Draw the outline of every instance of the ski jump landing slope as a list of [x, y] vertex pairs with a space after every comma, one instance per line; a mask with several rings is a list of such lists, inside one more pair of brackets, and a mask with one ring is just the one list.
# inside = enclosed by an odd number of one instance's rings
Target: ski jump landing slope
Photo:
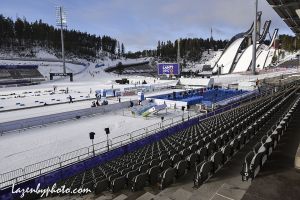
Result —
[[[254, 24], [253, 22], [250, 28], [250, 29], [245, 32], [235, 35], [235, 36], [229, 41], [233, 43], [229, 43], [230, 45], [226, 48], [218, 61], [215, 65], [212, 72], [214, 73], [214, 74], [218, 72], [218, 68], [221, 67], [222, 67], [221, 72], [223, 74], [227, 74], [231, 73], [233, 65], [234, 65], [240, 48], [242, 44], [249, 35], [251, 35], [254, 29]], [[260, 11], [256, 19], [260, 20], [261, 18], [261, 13]]]
[[[237, 62], [233, 70], [232, 71], [233, 73], [242, 72], [246, 72], [249, 68], [252, 62], [253, 44], [246, 48]], [[257, 43], [256, 48], [257, 49], [259, 48], [265, 39], [268, 32], [271, 24], [271, 20], [267, 20], [264, 25], [263, 32]], [[257, 54], [261, 55], [261, 52], [257, 52]]]
[[266, 60], [269, 53], [269, 51], [267, 50], [262, 50], [262, 51], [257, 58], [256, 68], [260, 70], [262, 70], [265, 66]]
[[[233, 71], [233, 73], [242, 72], [244, 72], [248, 70], [251, 64], [252, 60], [253, 45], [250, 45], [250, 46], [246, 48], [246, 49], [240, 58], [235, 67]], [[257, 44], [256, 48], [258, 48], [259, 45]]]
[[274, 29], [276, 30], [274, 31], [270, 45], [265, 49], [263, 49], [261, 53], [257, 56], [257, 60], [256, 67], [257, 69], [261, 70], [266, 67], [270, 65], [274, 53], [274, 49], [272, 49], [272, 47], [277, 36], [279, 30], [278, 29]]
[[215, 73], [218, 71], [218, 67], [223, 66], [222, 70], [222, 74], [228, 74], [230, 71], [236, 57], [236, 55], [242, 43], [245, 39], [245, 37], [244, 37], [236, 39], [236, 40], [227, 48], [222, 56], [217, 63], [213, 70], [213, 73]]

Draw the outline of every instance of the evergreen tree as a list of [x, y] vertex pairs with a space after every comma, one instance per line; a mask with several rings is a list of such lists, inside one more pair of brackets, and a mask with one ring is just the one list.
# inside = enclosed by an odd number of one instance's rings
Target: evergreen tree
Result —
[[[0, 15], [0, 48], [9, 48], [13, 49], [17, 51], [25, 46], [27, 48], [31, 48], [35, 46], [40, 46], [54, 49], [58, 52], [58, 56], [60, 56], [61, 46], [60, 29], [58, 29], [45, 23], [41, 20], [30, 23], [25, 19], [17, 18], [15, 22], [12, 19], [4, 17], [3, 15]], [[64, 30], [64, 39], [65, 45], [66, 55], [70, 55], [72, 54], [78, 57], [88, 58], [94, 59], [97, 51], [102, 50], [106, 51], [114, 55], [115, 54], [118, 42], [117, 40], [108, 36], [104, 36], [102, 37], [85, 33], [75, 30]], [[118, 45], [118, 54], [120, 54], [120, 48]], [[125, 49], [124, 44], [122, 49]]]
[[121, 53], [123, 57], [125, 54], [125, 48], [123, 42], [121, 45]]
[[121, 55], [121, 53], [120, 44], [118, 40], [117, 45], [118, 57], [122, 56]]

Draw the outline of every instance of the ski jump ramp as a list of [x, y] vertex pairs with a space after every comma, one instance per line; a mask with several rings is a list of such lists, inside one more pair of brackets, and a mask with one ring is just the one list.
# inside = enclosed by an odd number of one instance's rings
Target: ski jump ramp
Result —
[[236, 40], [227, 48], [222, 56], [217, 63], [213, 70], [213, 73], [217, 73], [218, 71], [218, 67], [223, 66], [221, 70], [221, 74], [226, 74], [230, 73], [231, 68], [233, 64], [239, 49], [242, 43], [245, 39], [247, 37], [241, 37], [243, 38], [239, 38]]
[[[235, 35], [231, 40], [230, 45], [226, 48], [218, 61], [215, 65], [212, 72], [215, 74], [217, 73], [219, 69], [217, 68], [221, 67], [221, 74], [226, 74], [231, 73], [233, 67], [235, 63], [237, 56], [242, 44], [245, 40], [247, 38], [251, 35], [254, 29], [254, 24], [253, 22], [250, 28], [250, 29], [245, 32]], [[258, 15], [257, 19], [260, 20], [261, 18], [261, 13], [262, 15], [261, 11]]]
[[[221, 67], [221, 74], [237, 73], [244, 72], [248, 71], [250, 67], [252, 62], [253, 44], [249, 46], [239, 55], [239, 53], [244, 41], [251, 36], [254, 29], [252, 24], [251, 28], [247, 32], [241, 33], [233, 37], [230, 44], [224, 51], [220, 58], [216, 64], [213, 69], [214, 74], [218, 73], [219, 67]], [[272, 46], [276, 37], [278, 33], [278, 29], [275, 29], [271, 42], [269, 46], [264, 45], [263, 43], [268, 33], [271, 24], [271, 20], [267, 20], [264, 25], [263, 31], [256, 45], [257, 52], [256, 56], [257, 60], [256, 67], [260, 70], [270, 65], [275, 50], [272, 50]], [[258, 17], [261, 18], [260, 14]]]
[[266, 48], [262, 50], [262, 52], [257, 56], [257, 60], [256, 67], [257, 69], [261, 70], [266, 67], [267, 67], [271, 64], [274, 53], [275, 52], [273, 48], [272, 47], [277, 36], [279, 30], [278, 29], [274, 29], [276, 30], [274, 31], [270, 45]]
[[[246, 48], [246, 49], [241, 56], [234, 69], [233, 72], [234, 73], [240, 72], [244, 72], [248, 70], [252, 62], [252, 55], [253, 49], [253, 45], [250, 45], [250, 46]], [[256, 48], [259, 46], [257, 43]]]
[[[246, 48], [240, 57], [233, 70], [231, 71], [234, 73], [242, 72], [246, 72], [249, 69], [252, 62], [253, 44]], [[264, 25], [263, 32], [256, 45], [256, 49], [258, 50], [265, 39], [270, 27], [271, 23], [271, 21], [269, 20], [267, 21], [266, 21]], [[261, 62], [263, 62], [263, 66], [265, 62], [264, 60], [264, 57], [261, 57]], [[263, 51], [259, 51], [261, 52], [257, 52], [257, 54], [262, 55]]]

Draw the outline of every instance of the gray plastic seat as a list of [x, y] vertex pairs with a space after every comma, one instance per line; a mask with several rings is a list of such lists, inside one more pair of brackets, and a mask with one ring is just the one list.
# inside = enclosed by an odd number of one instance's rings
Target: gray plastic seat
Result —
[[171, 166], [172, 163], [170, 159], [165, 159], [167, 160], [163, 160], [159, 165], [160, 166], [162, 171], [166, 170], [167, 169]]
[[135, 178], [136, 174], [137, 176], [139, 172], [138, 170], [131, 170], [133, 171], [129, 171], [125, 176], [127, 180], [127, 183], [130, 184], [131, 184], [131, 182], [134, 176]]
[[150, 168], [147, 172], [149, 176], [149, 183], [152, 185], [156, 184], [157, 182], [158, 184], [159, 175], [161, 171], [159, 166], [154, 166]]
[[145, 164], [141, 166], [138, 168], [138, 170], [141, 174], [142, 173], [146, 172], [149, 168], [149, 164]]
[[212, 169], [212, 162], [210, 161], [205, 161], [201, 163], [196, 166], [196, 170], [194, 178], [194, 185], [195, 187], [199, 187], [202, 183], [208, 179], [211, 173]]
[[159, 165], [159, 160], [158, 159], [154, 159], [150, 161], [150, 165], [151, 167]]
[[228, 161], [231, 156], [231, 146], [229, 145], [227, 145], [223, 147], [222, 146], [221, 150], [223, 154], [223, 161], [224, 163]]
[[108, 190], [109, 184], [109, 183], [108, 179], [104, 179], [102, 180], [101, 180], [97, 182], [96, 181], [95, 188], [95, 193], [96, 195], [100, 194], [104, 191]]
[[134, 177], [132, 183], [132, 188], [131, 186], [132, 191], [136, 191], [141, 190], [146, 186], [147, 179], [148, 177], [146, 173], [142, 173]]
[[187, 160], [189, 169], [193, 169], [196, 165], [199, 159], [198, 160], [198, 155], [195, 153], [193, 153], [191, 154], [186, 157], [186, 162]]
[[212, 155], [212, 156], [210, 160], [211, 160], [213, 165], [212, 167], [212, 171], [215, 173], [219, 168], [222, 164], [223, 162], [223, 153], [220, 151], [216, 152]]
[[196, 153], [198, 154], [199, 162], [200, 162], [204, 161], [207, 156], [207, 148], [205, 147], [203, 147], [199, 149]]
[[95, 185], [94, 181], [89, 181], [91, 182], [88, 182], [82, 185], [82, 189], [83, 188], [89, 189], [91, 192], [95, 191]]
[[121, 177], [116, 178], [111, 182], [111, 186], [112, 192], [117, 192], [125, 188], [126, 184], [126, 180], [125, 176], [121, 176]]
[[174, 165], [174, 169], [176, 169], [176, 177], [180, 177], [184, 175], [186, 172], [187, 167], [188, 165], [187, 161], [183, 160], [181, 160]]
[[185, 157], [189, 155], [190, 154], [190, 150], [189, 149], [185, 149], [179, 152], [179, 154], [183, 157]]
[[173, 164], [174, 165], [180, 161], [181, 160], [181, 156], [178, 154], [173, 154], [175, 155], [171, 156], [171, 160]]
[[161, 173], [161, 175], [159, 185], [160, 189], [162, 190], [172, 184], [173, 184], [176, 173], [176, 170], [173, 168], [169, 168], [167, 169]]

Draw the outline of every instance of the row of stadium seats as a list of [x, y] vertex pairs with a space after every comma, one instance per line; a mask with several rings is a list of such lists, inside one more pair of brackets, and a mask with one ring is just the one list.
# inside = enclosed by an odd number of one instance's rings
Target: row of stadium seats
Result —
[[43, 75], [39, 72], [37, 68], [27, 68], [29, 69], [23, 68], [19, 68], [13, 69], [15, 68], [9, 69], [4, 69], [0, 68], [0, 79], [15, 79], [32, 78], [43, 78]]
[[[268, 128], [265, 127], [268, 121], [272, 122], [271, 116], [274, 114], [272, 111], [267, 111], [275, 104], [269, 103], [259, 109], [254, 113], [250, 115], [245, 119], [241, 123], [246, 125], [241, 131], [235, 132], [234, 137], [231, 141], [229, 141], [217, 151], [208, 159], [197, 165], [194, 177], [194, 186], [196, 187], [200, 185], [216, 172], [220, 167], [224, 164], [239, 150], [245, 145], [260, 131], [264, 131]], [[240, 123], [235, 126], [238, 127]]]
[[299, 109], [299, 103], [300, 99], [298, 98], [294, 103], [292, 107], [287, 110], [284, 114], [281, 114], [282, 111], [286, 111], [283, 109], [288, 106], [287, 99], [284, 99], [281, 103], [274, 107], [269, 111], [271, 115], [280, 115], [278, 122], [276, 124], [275, 128], [272, 129], [265, 134], [258, 143], [254, 146], [253, 150], [249, 152], [246, 156], [243, 164], [241, 173], [243, 181], [253, 180], [257, 175], [262, 167], [270, 156], [275, 148], [276, 148], [282, 136], [285, 132], [289, 124], [289, 122], [293, 117], [295, 110]]
[[149, 185], [154, 185], [158, 184], [161, 190], [173, 183], [175, 179], [184, 175], [189, 171], [195, 173], [194, 183], [196, 187], [204, 182], [207, 178], [215, 172], [254, 135], [263, 125], [265, 121], [269, 119], [264, 116], [273, 107], [277, 105], [284, 96], [284, 92], [279, 92], [274, 95], [262, 98], [255, 101], [218, 115], [204, 120], [197, 124], [151, 144], [94, 168], [60, 182], [58, 186], [65, 185], [66, 188], [88, 188], [98, 194], [109, 190], [113, 192], [117, 192], [123, 189], [127, 188], [133, 191], [140, 190]]

